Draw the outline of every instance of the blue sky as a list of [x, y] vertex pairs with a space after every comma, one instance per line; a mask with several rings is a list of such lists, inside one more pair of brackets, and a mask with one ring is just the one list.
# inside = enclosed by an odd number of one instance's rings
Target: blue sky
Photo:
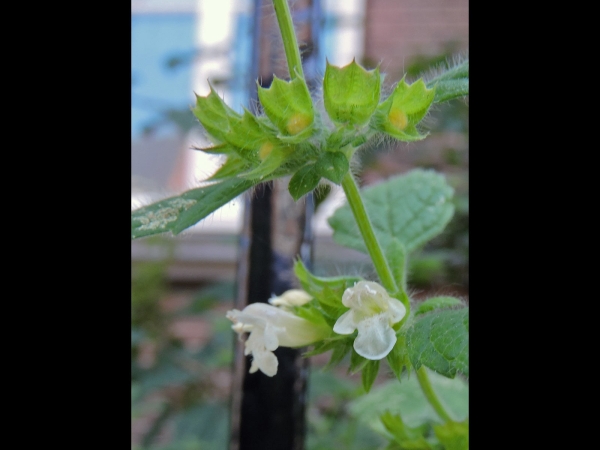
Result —
[[169, 69], [166, 64], [171, 57], [191, 54], [194, 49], [194, 26], [195, 16], [191, 14], [145, 14], [131, 16], [131, 58], [132, 96], [131, 127], [132, 139], [139, 137], [145, 124], [159, 117], [157, 110], [171, 108], [186, 108], [193, 104], [193, 94], [191, 80], [191, 65], [183, 64], [174, 69]]

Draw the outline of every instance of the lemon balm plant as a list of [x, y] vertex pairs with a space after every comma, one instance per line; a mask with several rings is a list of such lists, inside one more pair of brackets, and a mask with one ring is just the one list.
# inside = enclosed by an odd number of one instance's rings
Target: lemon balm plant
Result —
[[[385, 413], [379, 417], [390, 438], [388, 449], [417, 448], [463, 449], [468, 447], [468, 420], [458, 421], [448, 412], [432, 388], [427, 369], [452, 379], [458, 372], [468, 377], [468, 309], [460, 299], [447, 296], [430, 298], [415, 306], [407, 289], [407, 264], [411, 254], [440, 233], [453, 216], [452, 190], [441, 173], [417, 169], [360, 191], [353, 173], [357, 154], [377, 140], [390, 139], [407, 142], [427, 138], [418, 126], [433, 104], [468, 95], [468, 59], [426, 81], [421, 79], [409, 84], [403, 77], [388, 96], [382, 97], [382, 76], [378, 67], [368, 71], [354, 61], [344, 67], [326, 66], [322, 88], [322, 99], [316, 100], [305, 82], [299, 50], [287, 1], [273, 0], [284, 46], [290, 77], [289, 81], [275, 77], [269, 88], [258, 87], [258, 95], [264, 114], [238, 113], [226, 105], [212, 86], [208, 96], [198, 96], [193, 112], [213, 144], [201, 151], [225, 156], [225, 163], [209, 178], [210, 184], [132, 211], [132, 239], [164, 232], [180, 233], [234, 198], [262, 182], [289, 176], [288, 192], [297, 201], [317, 187], [323, 179], [342, 186], [348, 202], [329, 219], [337, 243], [369, 254], [378, 278], [372, 281], [355, 276], [315, 277], [299, 259], [293, 268], [302, 290], [292, 290], [270, 300], [270, 304], [251, 304], [242, 311], [232, 310], [227, 315], [235, 332], [245, 339], [245, 353], [252, 358], [251, 372], [261, 371], [268, 376], [277, 376], [276, 348], [314, 346], [307, 356], [331, 351], [330, 365], [340, 364], [350, 354], [349, 372], [361, 374], [363, 386], [368, 393], [384, 359], [400, 381], [403, 373], [414, 372], [424, 395], [440, 419], [430, 427], [408, 428], [399, 414]], [[325, 111], [319, 110], [316, 102], [321, 100]]]

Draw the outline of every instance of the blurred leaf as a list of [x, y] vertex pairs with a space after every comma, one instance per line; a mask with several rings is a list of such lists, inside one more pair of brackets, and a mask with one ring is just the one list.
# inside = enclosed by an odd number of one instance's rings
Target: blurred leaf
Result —
[[193, 295], [189, 307], [182, 310], [181, 313], [185, 315], [190, 314], [202, 313], [207, 311], [212, 308], [217, 304], [223, 302], [232, 302], [235, 296], [235, 283], [230, 281], [226, 281], [222, 282], [214, 283], [200, 289]]
[[427, 428], [423, 426], [412, 428], [405, 425], [399, 414], [394, 415], [387, 411], [379, 417], [380, 418], [386, 430], [392, 435], [400, 450], [431, 450], [432, 446], [426, 441], [423, 435]]
[[468, 450], [469, 446], [469, 430], [468, 421], [462, 422], [449, 422], [442, 425], [434, 425], [434, 431], [436, 436], [443, 445], [445, 450]]
[[131, 239], [170, 231], [174, 234], [178, 234], [185, 229], [195, 224], [254, 185], [254, 181], [235, 179], [231, 179], [207, 186], [190, 190], [180, 195], [172, 197], [132, 211], [131, 222]]
[[411, 259], [409, 263], [409, 279], [412, 284], [421, 286], [433, 284], [437, 281], [443, 280], [446, 272], [446, 268], [448, 257], [439, 252], [433, 252], [429, 251], [422, 254]]
[[385, 442], [382, 436], [378, 435], [368, 427], [347, 414], [346, 402], [362, 394], [362, 389], [352, 380], [335, 373], [312, 370], [309, 376], [309, 407], [307, 411], [308, 430], [306, 440], [306, 448], [312, 450], [379, 450]]
[[206, 448], [226, 448], [228, 441], [228, 431], [229, 412], [227, 407], [220, 403], [212, 402], [196, 406], [182, 412], [176, 416], [174, 420], [176, 429], [176, 435], [177, 439], [192, 438], [198, 439], [205, 443]]
[[206, 369], [226, 368], [230, 366], [233, 357], [232, 353], [233, 343], [235, 338], [231, 328], [231, 322], [221, 313], [215, 314], [213, 318], [208, 314], [207, 319], [212, 325], [212, 332], [210, 340], [206, 344], [194, 357], [201, 362]]
[[[369, 394], [360, 397], [352, 401], [349, 406], [351, 414], [360, 421], [366, 423], [374, 430], [388, 436], [379, 418], [386, 410], [393, 414], [400, 414], [406, 426], [417, 427], [427, 422], [439, 422], [439, 418], [423, 394], [417, 379], [415, 376], [405, 379], [400, 383], [395, 379], [373, 388]], [[464, 420], [468, 415], [468, 385], [460, 376], [453, 379], [446, 378], [431, 371], [427, 371], [433, 388], [449, 413], [457, 420]]]
[[164, 360], [156, 364], [156, 366], [151, 369], [145, 371], [140, 379], [140, 385], [146, 393], [150, 391], [160, 389], [169, 386], [177, 386], [192, 380], [198, 374], [193, 374], [170, 361]]
[[[452, 203], [453, 189], [447, 184], [443, 175], [430, 171], [415, 169], [403, 175], [397, 176], [377, 185], [362, 190], [365, 206], [380, 244], [384, 249], [394, 245], [394, 238], [403, 244], [407, 255], [440, 233], [452, 217], [454, 210]], [[328, 220], [334, 231], [333, 238], [338, 244], [367, 253], [365, 245], [349, 206], [346, 204], [335, 212]]]
[[331, 395], [339, 399], [344, 399], [357, 396], [356, 384], [351, 381], [352, 380], [342, 378], [338, 375], [331, 372], [326, 372], [314, 369], [316, 370], [311, 370], [309, 377], [309, 396], [310, 402], [315, 402], [319, 397]]

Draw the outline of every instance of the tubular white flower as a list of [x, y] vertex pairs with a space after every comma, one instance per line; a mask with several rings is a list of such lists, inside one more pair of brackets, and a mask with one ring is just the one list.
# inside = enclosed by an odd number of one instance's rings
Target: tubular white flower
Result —
[[333, 331], [339, 334], [351, 334], [358, 329], [358, 335], [354, 342], [354, 349], [360, 355], [371, 360], [378, 360], [386, 356], [393, 348], [397, 340], [395, 332], [391, 326], [403, 319], [406, 313], [406, 307], [398, 300], [390, 297], [385, 289], [377, 283], [366, 281], [358, 281], [353, 287], [346, 289], [342, 297], [342, 303], [351, 309], [339, 317], [334, 326]]
[[263, 303], [252, 303], [240, 311], [236, 309], [228, 311], [226, 317], [233, 322], [232, 328], [240, 337], [248, 331], [250, 335], [245, 342], [245, 355], [252, 354], [253, 358], [249, 372], [253, 373], [260, 369], [265, 375], [272, 377], [277, 373], [278, 361], [273, 351], [280, 346], [287, 347], [302, 347], [323, 339], [329, 335], [330, 329], [325, 326], [320, 326], [282, 309]]
[[273, 296], [267, 301], [271, 304], [275, 306], [280, 306], [286, 308], [290, 308], [294, 306], [301, 306], [309, 302], [313, 298], [308, 293], [302, 290], [298, 289], [292, 289], [286, 291], [279, 296]]

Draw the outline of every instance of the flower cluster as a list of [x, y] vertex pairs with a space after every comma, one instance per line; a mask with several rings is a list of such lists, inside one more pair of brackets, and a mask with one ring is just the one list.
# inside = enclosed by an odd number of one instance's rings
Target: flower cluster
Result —
[[[241, 311], [235, 309], [228, 312], [226, 317], [233, 322], [232, 329], [240, 336], [250, 333], [245, 342], [245, 355], [253, 355], [250, 374], [259, 370], [268, 376], [273, 376], [277, 373], [278, 361], [273, 352], [280, 346], [296, 348], [315, 343], [331, 335], [331, 329], [323, 323], [315, 323], [293, 314], [293, 308], [308, 303], [312, 298], [309, 294], [301, 290], [289, 290], [280, 296], [272, 297], [268, 303], [254, 303], [247, 306]], [[401, 320], [406, 315], [406, 307], [398, 300], [390, 297], [383, 287], [376, 283], [367, 281], [358, 281], [353, 287], [346, 289], [342, 297], [342, 304], [350, 309], [338, 318], [333, 328], [334, 332], [342, 335], [351, 334], [358, 329], [358, 333], [354, 343], [354, 348], [359, 355], [371, 360], [377, 360], [385, 357], [393, 348], [397, 340], [393, 325]]]
[[[243, 311], [235, 309], [228, 312], [226, 317], [234, 323], [232, 328], [240, 337], [245, 333], [251, 333], [245, 342], [245, 355], [252, 355], [253, 359], [251, 364], [250, 373], [260, 370], [268, 376], [273, 376], [277, 373], [278, 361], [273, 351], [280, 346], [293, 348], [306, 346], [321, 340], [329, 335], [330, 331], [326, 326], [314, 323], [299, 317], [282, 308], [263, 303], [253, 303], [245, 307]], [[284, 305], [291, 297], [284, 294], [280, 300]], [[279, 302], [271, 299], [274, 304]], [[292, 294], [292, 299], [298, 296]]]

